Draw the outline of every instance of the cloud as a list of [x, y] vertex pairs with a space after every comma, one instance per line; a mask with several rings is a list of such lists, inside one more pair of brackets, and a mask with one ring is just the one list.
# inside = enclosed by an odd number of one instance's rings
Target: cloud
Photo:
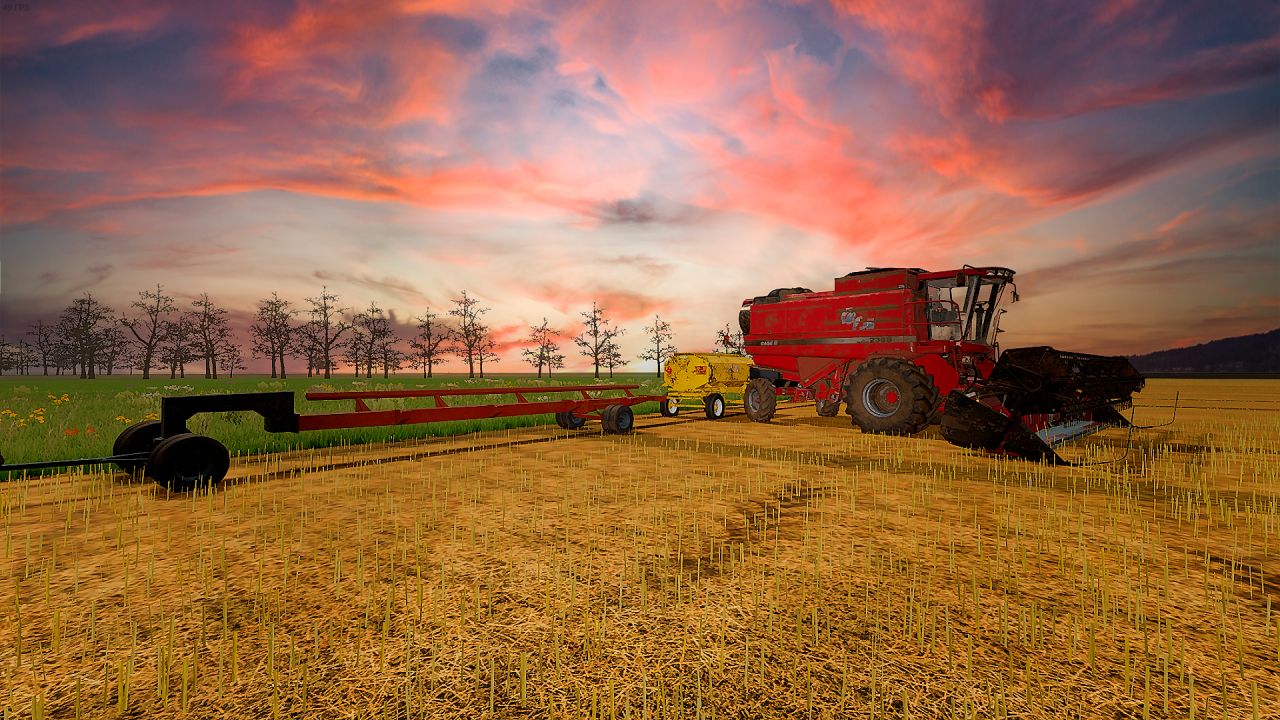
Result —
[[[1275, 163], [1279, 17], [1265, 5], [1049, 1], [1044, 3], [883, 0], [776, 3], [468, 2], [151, 4], [121, 0], [80, 8], [48, 3], [0, 28], [3, 45], [0, 157], [0, 209], [11, 265], [25, 274], [6, 283], [7, 296], [33, 303], [69, 284], [94, 283], [105, 292], [155, 282], [220, 283], [244, 299], [268, 276], [297, 289], [317, 280], [408, 307], [430, 304], [420, 288], [466, 286], [493, 298], [494, 324], [504, 326], [532, 311], [514, 297], [573, 316], [598, 299], [624, 322], [686, 311], [689, 333], [710, 336], [713, 325], [688, 308], [719, 307], [755, 292], [764, 273], [817, 274], [855, 264], [945, 266], [990, 260], [1032, 269], [1022, 281], [1052, 293], [1092, 283], [1188, 282], [1197, 261], [1224, 274], [1201, 282], [1230, 295], [1227, 273], [1267, 266], [1261, 242], [1276, 231], [1238, 214], [1276, 201], [1273, 183], [1219, 190], [1224, 176], [1265, 174]], [[1060, 257], [1075, 239], [1097, 236], [1104, 216], [1108, 247]], [[111, 272], [89, 272], [99, 258]]]

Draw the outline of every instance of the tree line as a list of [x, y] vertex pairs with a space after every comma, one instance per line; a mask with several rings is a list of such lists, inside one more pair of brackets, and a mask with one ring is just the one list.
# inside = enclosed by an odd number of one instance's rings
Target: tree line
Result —
[[[161, 285], [140, 292], [122, 314], [88, 293], [72, 301], [52, 324], [36, 320], [23, 337], [12, 343], [0, 335], [0, 373], [76, 375], [85, 379], [139, 369], [144, 380], [167, 369], [170, 379], [185, 378], [188, 364], [203, 363], [204, 378], [214, 379], [246, 369], [244, 352], [233, 336], [226, 310], [203, 293], [184, 308]], [[442, 315], [428, 308], [414, 319], [414, 334], [405, 337], [376, 301], [357, 311], [342, 306], [339, 297], [325, 288], [299, 306], [275, 293], [257, 302], [248, 333], [250, 356], [270, 360], [271, 377], [288, 378], [287, 366], [296, 361], [305, 366], [307, 377], [331, 378], [339, 361], [368, 379], [380, 372], [383, 378], [408, 366], [431, 378], [435, 368], [453, 357], [465, 362], [469, 377], [484, 377], [485, 369], [500, 361], [497, 336], [484, 319], [490, 309], [464, 290]], [[583, 330], [571, 339], [544, 319], [530, 328], [520, 357], [542, 377], [566, 366], [562, 344], [568, 341], [590, 362], [596, 379], [626, 364], [618, 339], [626, 332], [615, 324], [595, 301], [590, 310], [580, 312]], [[660, 376], [663, 363], [676, 351], [670, 324], [655, 314], [652, 324], [645, 327], [646, 349], [637, 358], [655, 362]], [[717, 350], [741, 351], [741, 333], [732, 338], [727, 325], [716, 340]]]

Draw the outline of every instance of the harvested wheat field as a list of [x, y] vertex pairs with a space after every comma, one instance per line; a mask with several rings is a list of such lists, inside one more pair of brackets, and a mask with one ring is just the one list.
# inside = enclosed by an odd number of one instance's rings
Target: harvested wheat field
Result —
[[697, 416], [640, 418], [630, 437], [534, 428], [418, 443], [304, 452], [237, 461], [225, 487], [184, 497], [109, 475], [84, 475], [16, 482], [0, 487], [5, 537], [0, 562], [0, 684], [7, 717], [914, 718], [942, 717], [1275, 718], [1280, 709], [1280, 382], [1153, 380], [1138, 398], [1137, 423], [1164, 423], [1180, 390], [1182, 406], [1173, 425], [1128, 436], [1118, 429], [1090, 440], [1074, 457], [1109, 462], [1082, 468], [1050, 467], [974, 455], [935, 437], [895, 438], [859, 434], [845, 417], [819, 418], [810, 405], [785, 408], [771, 425], [753, 424], [739, 414], [714, 423]]

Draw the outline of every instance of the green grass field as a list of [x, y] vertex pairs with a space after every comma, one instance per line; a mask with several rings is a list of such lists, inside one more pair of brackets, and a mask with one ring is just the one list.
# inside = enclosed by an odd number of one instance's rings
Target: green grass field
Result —
[[[297, 393], [295, 409], [302, 414], [353, 410], [351, 401], [309, 402], [301, 394], [309, 390], [359, 390], [580, 385], [585, 384], [640, 384], [639, 394], [662, 394], [661, 381], [653, 374], [620, 374], [597, 381], [589, 374], [567, 374], [541, 380], [525, 374], [493, 375], [485, 379], [469, 379], [464, 375], [440, 375], [429, 380], [410, 374], [368, 379], [346, 375], [330, 379], [299, 377], [279, 380], [257, 374], [212, 380], [189, 376], [184, 379], [169, 379], [167, 374], [142, 381], [141, 376], [115, 375], [85, 381], [70, 376], [0, 376], [0, 453], [10, 463], [110, 455], [115, 436], [131, 423], [159, 417], [162, 396], [291, 390]], [[550, 415], [375, 428], [274, 434], [263, 431], [261, 418], [252, 412], [199, 415], [188, 424], [193, 432], [209, 435], [224, 443], [234, 455], [312, 447], [390, 441], [552, 423]], [[427, 407], [431, 399], [368, 401], [371, 409]], [[514, 402], [513, 396], [450, 397], [450, 405]], [[657, 403], [636, 405], [636, 413], [657, 412]], [[548, 395], [546, 400], [572, 396]]]

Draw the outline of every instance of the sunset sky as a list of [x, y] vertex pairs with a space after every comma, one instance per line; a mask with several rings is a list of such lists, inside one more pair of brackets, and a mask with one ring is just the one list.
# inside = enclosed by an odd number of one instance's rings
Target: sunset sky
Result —
[[1022, 301], [1004, 317], [1004, 347], [1044, 344], [1085, 352], [1136, 353], [1280, 327], [1280, 3], [1045, 0], [959, 3], [951, 0], [524, 2], [189, 2], [28, 0], [0, 14], [0, 326], [10, 341], [87, 290], [122, 311], [139, 290], [161, 283], [186, 306], [202, 291], [229, 309], [241, 329], [257, 300], [275, 290], [298, 305], [325, 285], [351, 307], [377, 301], [406, 327], [427, 307], [442, 313], [461, 289], [482, 299], [505, 350], [498, 372], [524, 371], [518, 343], [542, 317], [573, 334], [581, 311], [597, 300], [626, 331], [623, 347], [632, 358], [643, 349], [642, 327], [657, 313], [671, 321], [681, 350], [710, 349], [717, 328], [734, 321], [741, 299], [787, 285], [830, 290], [833, 277], [870, 265], [948, 269], [971, 263], [1015, 268]]

